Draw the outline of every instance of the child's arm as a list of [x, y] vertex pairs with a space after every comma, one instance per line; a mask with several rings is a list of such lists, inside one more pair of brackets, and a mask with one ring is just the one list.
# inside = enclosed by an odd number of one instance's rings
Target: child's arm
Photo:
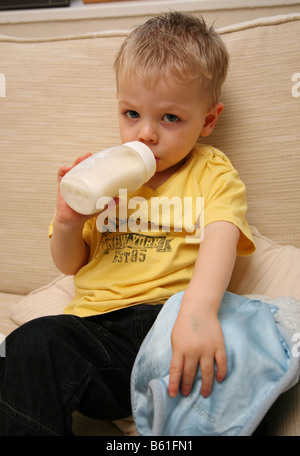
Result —
[[173, 328], [171, 337], [172, 343], [172, 357], [170, 365], [169, 393], [173, 398], [178, 393], [180, 380], [182, 394], [186, 396], [190, 393], [196, 372], [200, 363], [202, 378], [201, 394], [205, 397], [210, 394], [214, 376], [214, 361], [217, 366], [216, 380], [221, 381], [225, 378], [227, 369], [226, 354], [222, 330], [217, 315], [223, 295], [229, 283], [236, 258], [237, 245], [240, 234], [239, 229], [229, 222], [215, 222], [208, 225], [205, 229], [204, 236], [197, 259], [192, 279], [184, 294], [179, 313]]
[[[58, 191], [56, 213], [53, 222], [53, 230], [50, 247], [53, 260], [58, 269], [63, 273], [73, 275], [83, 266], [87, 263], [89, 252], [88, 246], [84, 241], [82, 237], [82, 231], [84, 224], [91, 216], [81, 215], [70, 208], [65, 202], [60, 191], [60, 182], [62, 178], [72, 167], [64, 166], [58, 170]], [[92, 154], [87, 154], [86, 156], [78, 158], [73, 165], [74, 166]]]

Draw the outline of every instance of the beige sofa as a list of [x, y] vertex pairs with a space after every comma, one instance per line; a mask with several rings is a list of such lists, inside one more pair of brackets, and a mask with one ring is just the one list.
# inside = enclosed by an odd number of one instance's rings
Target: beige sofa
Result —
[[[0, 334], [6, 335], [19, 325], [30, 319], [41, 315], [61, 313], [65, 304], [71, 299], [73, 291], [72, 277], [62, 276], [55, 268], [50, 257], [47, 230], [55, 208], [57, 184], [56, 173], [60, 164], [70, 164], [78, 155], [97, 151], [120, 142], [116, 112], [115, 83], [112, 67], [115, 54], [125, 36], [125, 32], [104, 32], [84, 35], [46, 39], [23, 39], [0, 36], [0, 145], [1, 200], [0, 211], [1, 246], [0, 307]], [[230, 72], [223, 92], [225, 110], [213, 135], [208, 140], [227, 153], [246, 184], [249, 210], [248, 215], [258, 249], [251, 257], [238, 259], [229, 289], [239, 294], [256, 293], [272, 297], [287, 295], [300, 299], [300, 50], [300, 14], [261, 19], [219, 30], [231, 54]], [[300, 384], [279, 397], [263, 422], [259, 432], [268, 435], [300, 435]], [[75, 433], [82, 435], [114, 435], [121, 434], [116, 425], [126, 434], [136, 434], [132, 422], [108, 423], [91, 420], [76, 414], [74, 421]]]

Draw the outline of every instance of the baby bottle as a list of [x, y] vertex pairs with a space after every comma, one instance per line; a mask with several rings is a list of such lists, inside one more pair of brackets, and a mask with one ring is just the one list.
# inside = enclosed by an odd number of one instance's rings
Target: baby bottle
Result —
[[126, 189], [131, 193], [139, 188], [153, 176], [156, 170], [156, 163], [154, 155], [148, 146], [138, 141], [133, 141], [98, 152], [84, 160], [73, 168], [62, 178], [60, 186], [62, 195], [67, 204], [74, 210], [79, 213], [88, 215], [98, 212], [97, 209], [103, 209], [101, 199], [109, 197], [113, 198], [117, 196], [120, 189]]

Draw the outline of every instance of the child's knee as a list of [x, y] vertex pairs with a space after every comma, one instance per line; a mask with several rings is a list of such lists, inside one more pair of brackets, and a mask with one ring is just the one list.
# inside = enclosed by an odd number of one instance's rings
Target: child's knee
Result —
[[26, 356], [27, 353], [29, 357], [34, 357], [34, 353], [40, 352], [56, 337], [58, 324], [55, 318], [51, 316], [46, 316], [29, 321], [18, 328], [9, 335], [6, 340], [6, 357], [13, 354], [17, 356]]

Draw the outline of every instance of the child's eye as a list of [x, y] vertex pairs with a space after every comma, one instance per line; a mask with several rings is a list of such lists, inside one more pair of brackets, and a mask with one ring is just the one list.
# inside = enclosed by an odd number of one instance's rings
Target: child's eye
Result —
[[179, 120], [179, 119], [176, 115], [170, 114], [166, 114], [163, 118], [163, 120], [169, 123], [173, 123]]
[[127, 112], [125, 113], [128, 118], [133, 119], [139, 118], [139, 113], [133, 110], [127, 110], [129, 111], [125, 111]]

